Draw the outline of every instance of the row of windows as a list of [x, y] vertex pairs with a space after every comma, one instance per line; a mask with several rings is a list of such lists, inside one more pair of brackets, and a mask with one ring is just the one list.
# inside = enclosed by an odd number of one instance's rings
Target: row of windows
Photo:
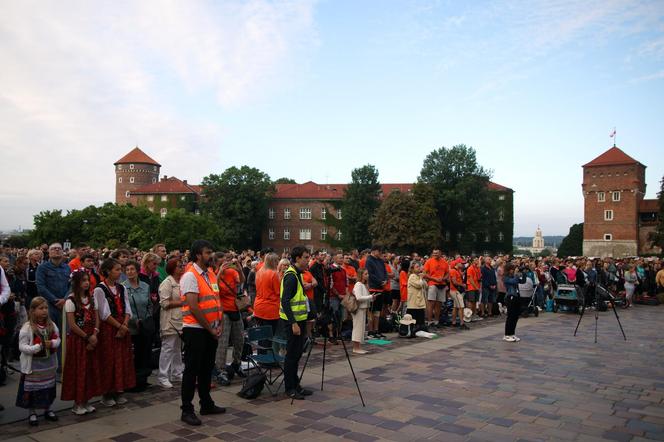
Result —
[[[165, 218], [168, 212], [168, 209], [166, 208], [161, 208], [160, 210], [160, 214], [161, 218]], [[200, 215], [200, 210], [196, 209], [195, 211], [195, 215]], [[149, 207], [148, 210], [152, 211], [153, 213], [154, 209], [153, 207]]]
[[[133, 184], [135, 181], [134, 177], [130, 177], [128, 182]], [[121, 184], [123, 183], [123, 178], [121, 177], [118, 178], [118, 183]], [[152, 182], [153, 184], [156, 183], [156, 178], [152, 178]]]
[[[619, 191], [613, 191], [609, 193], [611, 193], [611, 197], [613, 202], [619, 202], [621, 198], [621, 192]], [[600, 202], [605, 202], [606, 200], [606, 196], [605, 192], [597, 192], [597, 201]]]
[[[312, 208], [299, 208], [299, 219], [303, 220], [312, 219]], [[283, 211], [283, 219], [291, 219], [291, 209], [286, 207]], [[268, 208], [268, 219], [275, 219], [275, 215], [276, 213], [274, 208]], [[320, 215], [320, 220], [325, 220], [327, 215], [327, 208], [321, 208]], [[342, 219], [342, 213], [341, 209], [337, 209], [337, 219]]]
[[[131, 170], [135, 169], [135, 165], [133, 164], [129, 164], [129, 169]], [[123, 170], [123, 165], [121, 164], [120, 163], [117, 167], [118, 170]], [[152, 166], [153, 170], [153, 171], [157, 171], [157, 166]]]
[[[312, 240], [312, 229], [308, 228], [304, 228], [299, 230], [299, 240]], [[283, 231], [283, 240], [291, 240], [291, 229], [285, 228]], [[276, 236], [275, 228], [268, 228], [268, 240], [274, 240]], [[326, 240], [328, 235], [327, 228], [323, 227], [320, 232], [320, 240]], [[342, 240], [342, 232], [338, 231], [335, 236], [336, 240]]]
[[[160, 201], [163, 202], [167, 202], [168, 200], [168, 195], [161, 195], [160, 197]], [[147, 195], [145, 199], [149, 202], [153, 202], [154, 200], [154, 195]], [[186, 201], [186, 195], [181, 195], [179, 199], [182, 201]], [[130, 198], [130, 191], [126, 191], [125, 194], [126, 198]]]
[[[502, 242], [505, 238], [503, 232], [499, 232], [497, 236], [498, 241]], [[451, 237], [451, 233], [447, 230], [445, 233], [445, 241], [450, 241]], [[491, 237], [487, 232], [484, 236], [484, 242], [488, 242], [487, 243], [491, 241]], [[463, 236], [463, 234], [459, 232], [456, 236], [457, 240], [461, 240]], [[471, 233], [473, 241], [477, 241], [477, 234], [473, 233]]]
[[[503, 209], [500, 209], [498, 213], [498, 221], [504, 221], [505, 218]], [[459, 220], [463, 220], [464, 213], [462, 209], [457, 210], [457, 215], [459, 219]], [[485, 211], [485, 216], [489, 216], [489, 210]]]

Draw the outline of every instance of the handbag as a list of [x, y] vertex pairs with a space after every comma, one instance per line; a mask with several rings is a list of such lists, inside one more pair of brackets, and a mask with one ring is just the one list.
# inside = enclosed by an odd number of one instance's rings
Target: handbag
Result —
[[350, 293], [341, 300], [341, 303], [346, 310], [350, 313], [355, 313], [359, 309], [359, 305], [356, 296], [352, 293]]
[[[136, 323], [137, 323], [138, 334], [146, 338], [152, 339], [156, 330], [155, 323], [152, 316], [148, 316], [148, 308], [146, 305], [146, 318], [143, 320], [137, 319]], [[131, 296], [135, 308], [138, 316], [137, 305], [133, 296]]]
[[[248, 310], [251, 305], [251, 298], [244, 292], [237, 294], [235, 300], [235, 304], [239, 312], [244, 312]], [[222, 278], [218, 278], [228, 289], [232, 294], [233, 290], [232, 287]]]

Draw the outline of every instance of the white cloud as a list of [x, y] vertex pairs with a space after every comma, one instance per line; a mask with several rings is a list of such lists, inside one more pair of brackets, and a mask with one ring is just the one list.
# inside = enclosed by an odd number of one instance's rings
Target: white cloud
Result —
[[[0, 58], [3, 62], [0, 79], [0, 149], [3, 153], [3, 178], [6, 185], [0, 193], [0, 229], [26, 223], [37, 210], [59, 207], [56, 203], [74, 195], [72, 206], [111, 200], [114, 196], [112, 163], [137, 144], [162, 163], [175, 169], [163, 171], [194, 181], [207, 174], [222, 155], [219, 149], [223, 142], [223, 122], [206, 117], [194, 118], [187, 113], [187, 102], [202, 102], [214, 110], [247, 105], [268, 95], [286, 80], [298, 55], [315, 41], [312, 2], [252, 0], [233, 2], [128, 1], [110, 2], [3, 2], [0, 6]], [[26, 200], [40, 194], [40, 200], [26, 206]], [[43, 202], [54, 201], [50, 207]]]

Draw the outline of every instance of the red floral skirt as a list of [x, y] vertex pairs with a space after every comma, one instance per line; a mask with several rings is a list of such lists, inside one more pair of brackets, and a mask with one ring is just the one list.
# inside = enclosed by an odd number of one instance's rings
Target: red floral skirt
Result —
[[85, 403], [90, 399], [103, 393], [100, 375], [100, 356], [99, 343], [95, 350], [90, 351], [86, 349], [87, 343], [84, 339], [70, 332], [67, 336], [65, 363], [63, 371], [63, 377], [61, 399], [64, 401], [74, 400], [77, 404]]
[[132, 343], [130, 333], [128, 333], [122, 338], [116, 338], [117, 329], [111, 325], [104, 322], [101, 325], [99, 337], [100, 341], [97, 350], [100, 354], [101, 376], [101, 385], [103, 394], [122, 392], [136, 385], [136, 380], [132, 347]]

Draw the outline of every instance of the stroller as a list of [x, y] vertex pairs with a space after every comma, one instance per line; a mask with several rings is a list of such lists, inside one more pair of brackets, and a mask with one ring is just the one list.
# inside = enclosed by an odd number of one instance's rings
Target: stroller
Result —
[[538, 318], [539, 313], [539, 309], [536, 304], [536, 291], [537, 287], [531, 278], [526, 278], [524, 283], [519, 285], [520, 306], [521, 310], [520, 315], [523, 317], [527, 317], [531, 314]]

